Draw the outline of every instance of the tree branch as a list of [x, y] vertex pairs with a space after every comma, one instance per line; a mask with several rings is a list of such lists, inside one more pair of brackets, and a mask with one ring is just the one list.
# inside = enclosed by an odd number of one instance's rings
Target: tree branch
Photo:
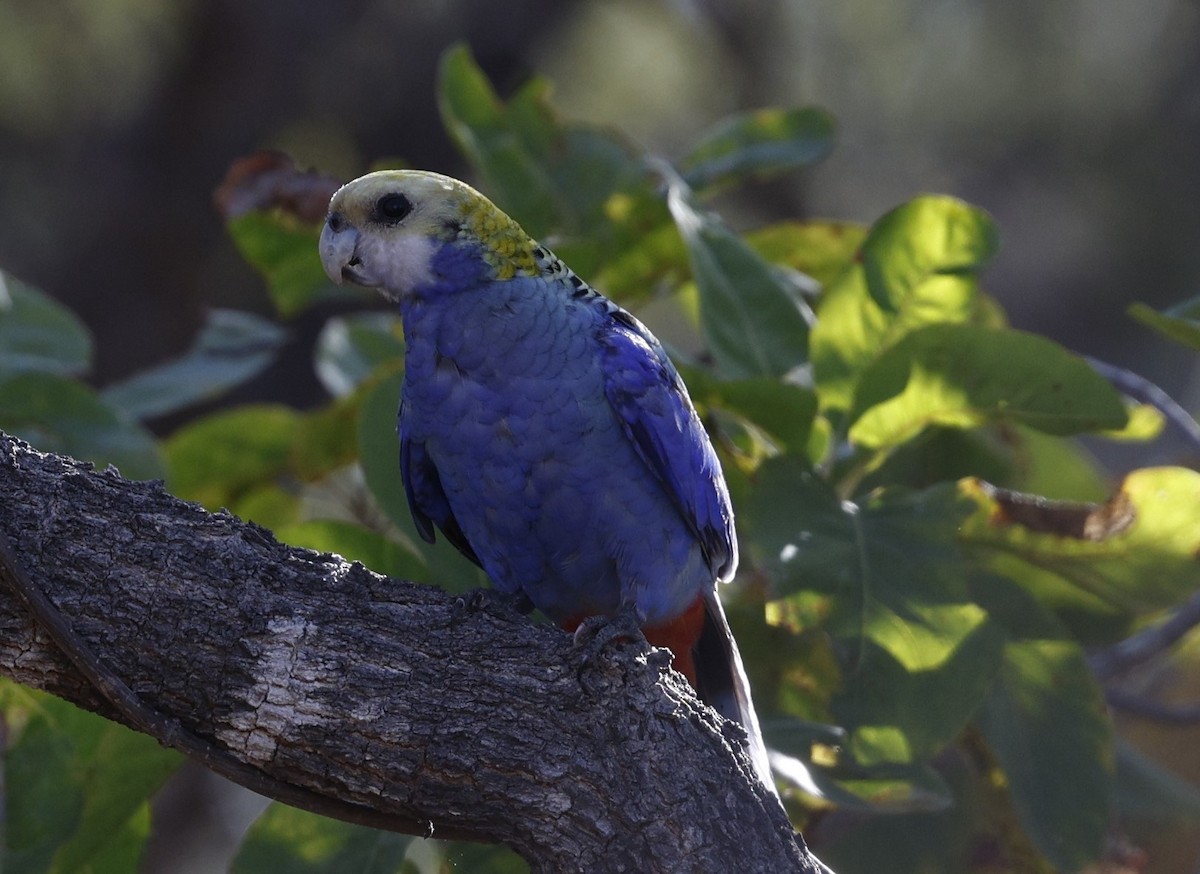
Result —
[[395, 830], [501, 842], [519, 852], [535, 871], [821, 871], [772, 795], [759, 785], [735, 738], [738, 731], [699, 703], [660, 653], [639, 642], [617, 645], [608, 656], [581, 661], [566, 635], [501, 608], [464, 609], [438, 589], [384, 578], [337, 556], [282, 546], [265, 529], [179, 501], [155, 483], [134, 483], [62, 457], [46, 455], [0, 433], [0, 567], [8, 587], [0, 587], [0, 673], [136, 727], [254, 790], [329, 815]]

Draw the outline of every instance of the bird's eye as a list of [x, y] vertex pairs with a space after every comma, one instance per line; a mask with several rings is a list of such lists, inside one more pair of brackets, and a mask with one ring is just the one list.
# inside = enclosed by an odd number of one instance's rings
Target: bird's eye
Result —
[[384, 221], [392, 223], [398, 222], [407, 216], [412, 211], [412, 205], [408, 198], [402, 194], [396, 193], [389, 193], [381, 197], [376, 204], [376, 210], [379, 217]]

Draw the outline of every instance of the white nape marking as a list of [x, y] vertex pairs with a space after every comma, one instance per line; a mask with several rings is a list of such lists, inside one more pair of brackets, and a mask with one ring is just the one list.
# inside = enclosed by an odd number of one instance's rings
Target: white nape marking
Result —
[[251, 761], [270, 762], [277, 751], [277, 738], [291, 733], [291, 728], [300, 725], [323, 725], [327, 720], [320, 707], [309, 700], [305, 689], [322, 673], [317, 666], [304, 666], [303, 639], [317, 629], [314, 624], [298, 617], [278, 617], [270, 620], [267, 626], [268, 635], [260, 639], [261, 653], [253, 685], [247, 690], [246, 699], [249, 709], [231, 714], [227, 725], [216, 729], [217, 738], [229, 748], [240, 752]]
[[365, 268], [378, 283], [381, 291], [390, 296], [397, 299], [407, 296], [418, 286], [430, 282], [433, 278], [431, 264], [435, 249], [433, 241], [419, 234], [404, 234], [386, 239], [375, 235], [366, 247], [360, 245], [360, 255], [363, 259]]

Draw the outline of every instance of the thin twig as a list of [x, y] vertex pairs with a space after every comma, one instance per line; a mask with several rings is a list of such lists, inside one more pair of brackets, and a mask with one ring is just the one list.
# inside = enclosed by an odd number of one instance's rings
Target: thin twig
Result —
[[1098, 650], [1090, 655], [1089, 660], [1093, 671], [1101, 681], [1115, 677], [1165, 652], [1193, 629], [1200, 625], [1200, 592], [1197, 592], [1168, 618], [1159, 624], [1148, 628], [1112, 646]]
[[1089, 365], [1119, 391], [1134, 400], [1153, 406], [1163, 415], [1167, 423], [1175, 427], [1185, 439], [1192, 451], [1200, 455], [1200, 424], [1176, 401], [1164, 390], [1144, 377], [1120, 367], [1088, 356], [1083, 356]]
[[1174, 725], [1192, 725], [1200, 723], [1200, 704], [1175, 705], [1159, 701], [1116, 689], [1108, 689], [1105, 694], [1110, 705], [1118, 710], [1143, 719]]

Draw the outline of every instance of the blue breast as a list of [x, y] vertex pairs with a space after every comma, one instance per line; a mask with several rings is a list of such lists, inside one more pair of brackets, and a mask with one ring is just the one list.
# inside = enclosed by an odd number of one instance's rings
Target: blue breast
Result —
[[597, 337], [607, 315], [594, 299], [571, 297], [570, 289], [540, 277], [461, 285], [443, 282], [401, 305], [407, 344], [401, 427], [404, 438], [420, 444], [436, 471], [454, 518], [496, 587], [509, 593], [523, 591], [537, 607], [558, 622], [616, 610], [621, 603], [635, 603], [647, 624], [663, 623], [690, 605], [715, 579], [697, 539], [658, 479], [636, 452], [607, 398]]

